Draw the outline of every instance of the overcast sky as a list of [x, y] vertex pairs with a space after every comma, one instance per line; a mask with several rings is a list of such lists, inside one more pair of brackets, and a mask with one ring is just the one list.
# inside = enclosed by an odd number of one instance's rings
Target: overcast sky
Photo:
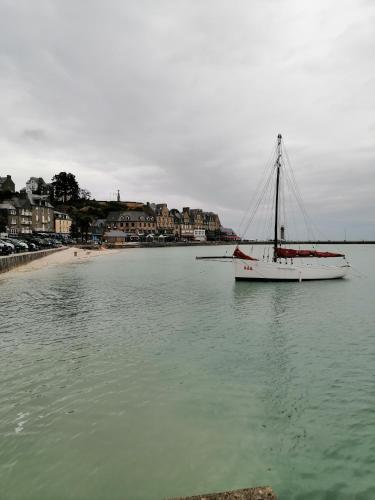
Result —
[[109, 199], [118, 187], [123, 200], [167, 202], [170, 207], [200, 207], [218, 212], [225, 226], [237, 227], [267, 162], [279, 131], [283, 135], [306, 206], [311, 216], [328, 236], [355, 238], [375, 238], [375, 2], [371, 0], [132, 0], [0, 0], [0, 175], [11, 174], [19, 190], [30, 176], [42, 176], [48, 182], [56, 172], [64, 170], [75, 174], [81, 186], [90, 190], [96, 199]]

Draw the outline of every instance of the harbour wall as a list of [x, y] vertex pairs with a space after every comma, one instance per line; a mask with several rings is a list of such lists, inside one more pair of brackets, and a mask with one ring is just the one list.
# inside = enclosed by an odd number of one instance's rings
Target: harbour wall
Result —
[[56, 248], [31, 252], [15, 254], [0, 257], [0, 273], [6, 272], [16, 267], [23, 265], [40, 258], [44, 257], [48, 255], [65, 249], [65, 247], [60, 248]]

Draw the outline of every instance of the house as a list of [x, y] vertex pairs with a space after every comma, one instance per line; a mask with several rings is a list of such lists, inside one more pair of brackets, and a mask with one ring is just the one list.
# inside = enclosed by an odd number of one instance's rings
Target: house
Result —
[[148, 207], [147, 212], [145, 209], [141, 210], [130, 210], [110, 212], [107, 217], [106, 221], [108, 229], [122, 231], [132, 235], [136, 235], [141, 237], [156, 233], [156, 218], [152, 211]]
[[54, 208], [49, 201], [48, 195], [42, 195], [27, 193], [27, 197], [31, 205], [32, 209], [32, 227], [33, 231], [38, 232], [54, 232], [55, 228], [54, 215]]
[[126, 242], [128, 237], [128, 233], [123, 232], [125, 231], [116, 230], [112, 230], [104, 233], [103, 237], [103, 241], [104, 241], [109, 244], [117, 246], [121, 246]]
[[55, 233], [57, 233], [65, 235], [69, 235], [71, 230], [72, 220], [70, 216], [66, 213], [57, 211], [54, 211], [54, 229]]
[[174, 233], [175, 238], [179, 239], [181, 236], [181, 227], [182, 215], [178, 209], [171, 209], [170, 212], [170, 216], [173, 217]]
[[6, 175], [6, 177], [0, 177], [0, 192], [6, 193], [7, 192], [14, 193], [15, 191], [15, 185], [11, 177], [11, 175]]
[[220, 231], [221, 223], [219, 217], [216, 213], [210, 212], [203, 212], [204, 226], [206, 230], [206, 235], [208, 240], [219, 240], [220, 238]]
[[13, 203], [9, 200], [0, 203], [0, 214], [5, 222], [5, 226], [6, 232], [11, 235], [14, 235], [18, 233], [18, 223], [17, 210]]
[[156, 221], [156, 226], [159, 233], [166, 235], [174, 235], [174, 218], [168, 209], [167, 204], [163, 203], [164, 204], [156, 204], [154, 209]]
[[202, 209], [192, 209], [190, 210], [190, 214], [194, 227], [194, 229], [204, 229], [204, 220], [203, 213]]
[[189, 207], [183, 207], [183, 209], [181, 217], [181, 227], [180, 232], [181, 238], [186, 239], [193, 240], [194, 238], [194, 220]]
[[32, 226], [33, 219], [33, 215], [32, 206], [28, 197], [14, 197], [10, 200], [16, 211], [16, 226], [12, 225], [10, 229], [15, 229], [16, 231], [12, 234], [31, 234], [33, 229], [33, 224]]
[[106, 219], [97, 219], [92, 222], [91, 229], [91, 236], [94, 241], [102, 242], [103, 236], [106, 230], [110, 228], [110, 226], [107, 227], [107, 223]]
[[29, 194], [47, 195], [48, 193], [48, 186], [43, 179], [44, 178], [31, 177], [30, 178], [26, 183], [26, 192]]
[[205, 229], [194, 229], [194, 240], [202, 242], [207, 240], [206, 236], [206, 232]]

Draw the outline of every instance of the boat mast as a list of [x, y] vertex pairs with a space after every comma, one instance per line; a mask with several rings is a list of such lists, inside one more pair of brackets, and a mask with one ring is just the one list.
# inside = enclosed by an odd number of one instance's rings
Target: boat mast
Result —
[[280, 172], [281, 162], [280, 164], [282, 154], [281, 143], [282, 138], [281, 134], [278, 134], [277, 155], [276, 163], [275, 164], [277, 172], [276, 181], [276, 188], [275, 211], [275, 215], [274, 238], [274, 252], [273, 261], [276, 262], [277, 260], [278, 235], [278, 223], [279, 201], [279, 192]]

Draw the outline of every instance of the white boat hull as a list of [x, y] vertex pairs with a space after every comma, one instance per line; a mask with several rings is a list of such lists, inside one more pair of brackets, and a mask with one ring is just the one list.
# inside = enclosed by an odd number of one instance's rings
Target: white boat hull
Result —
[[347, 263], [338, 265], [324, 265], [319, 262], [307, 263], [291, 263], [290, 261], [270, 262], [259, 260], [245, 260], [238, 258], [233, 258], [235, 277], [236, 280], [256, 281], [298, 281], [335, 279], [344, 278], [350, 267]]

